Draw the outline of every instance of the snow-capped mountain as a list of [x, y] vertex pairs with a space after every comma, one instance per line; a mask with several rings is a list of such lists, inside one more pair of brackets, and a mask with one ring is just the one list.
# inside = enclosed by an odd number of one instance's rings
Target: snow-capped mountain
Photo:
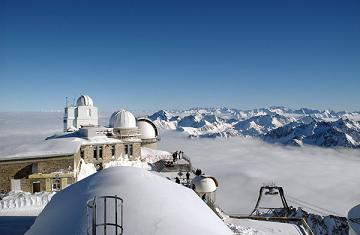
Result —
[[292, 122], [290, 121], [295, 121], [295, 119], [282, 116], [276, 113], [274, 114], [270, 114], [254, 116], [242, 121], [239, 121], [233, 126], [235, 130], [237, 130], [239, 134], [241, 134], [245, 136], [258, 136], [267, 133], [272, 130], [283, 126], [286, 124]]
[[360, 123], [356, 121], [347, 119], [340, 118], [336, 121], [330, 122], [312, 120], [314, 121], [307, 124], [294, 122], [278, 128], [269, 132], [263, 136], [263, 139], [267, 141], [272, 143], [293, 144], [298, 145], [307, 144], [320, 146], [327, 147], [334, 147], [338, 146], [347, 147], [359, 147], [360, 139]]
[[274, 107], [249, 110], [242, 110], [226, 108], [194, 108], [187, 110], [179, 110], [171, 111], [161, 110], [149, 116], [159, 128], [175, 130], [186, 133], [191, 137], [229, 137], [234, 136], [257, 137], [271, 143], [276, 143], [299, 146], [305, 144], [315, 145], [325, 147], [347, 147], [356, 148], [360, 147], [360, 112], [349, 112], [345, 111], [337, 112], [330, 110], [318, 110], [303, 108], [295, 110], [280, 106], [272, 106]]

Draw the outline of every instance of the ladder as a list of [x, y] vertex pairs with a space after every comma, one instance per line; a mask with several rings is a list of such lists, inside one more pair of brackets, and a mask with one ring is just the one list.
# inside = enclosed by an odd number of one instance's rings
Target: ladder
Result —
[[[87, 201], [87, 212], [88, 222], [87, 235], [123, 235], [123, 199], [115, 195], [113, 196], [95, 196], [91, 199]], [[119, 215], [118, 208], [120, 208], [120, 213]]]

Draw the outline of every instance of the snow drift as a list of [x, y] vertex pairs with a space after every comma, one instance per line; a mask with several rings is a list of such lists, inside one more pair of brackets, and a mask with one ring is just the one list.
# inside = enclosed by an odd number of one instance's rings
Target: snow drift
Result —
[[199, 197], [191, 190], [147, 171], [143, 169], [131, 167], [112, 167], [99, 172], [86, 178], [56, 194], [36, 220], [34, 224], [26, 234], [28, 235], [47, 234], [57, 235], [70, 234], [86, 234], [87, 226], [87, 222], [86, 201], [97, 195], [117, 195], [124, 199], [124, 234], [135, 234], [139, 235], [144, 234], [208, 234], [206, 235], [219, 234], [224, 235], [233, 233]]

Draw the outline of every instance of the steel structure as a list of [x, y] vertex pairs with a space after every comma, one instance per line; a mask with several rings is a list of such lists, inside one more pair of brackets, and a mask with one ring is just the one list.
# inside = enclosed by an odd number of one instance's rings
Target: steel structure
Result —
[[[281, 213], [285, 212], [285, 217], [289, 216], [290, 209], [285, 198], [283, 188], [278, 186], [272, 185], [261, 186], [259, 193], [259, 196], [255, 207], [250, 216], [260, 216], [264, 214], [269, 215], [280, 217], [283, 216]], [[281, 200], [283, 207], [276, 208], [274, 207], [261, 207], [260, 204], [261, 200], [264, 195], [267, 196], [279, 196]]]
[[[113, 196], [96, 196], [92, 199], [90, 199], [87, 203], [88, 227], [87, 231], [88, 235], [100, 235], [98, 234], [107, 235], [107, 234], [122, 235], [123, 233], [123, 199], [115, 195]], [[113, 201], [113, 205], [114, 221], [110, 223], [107, 217], [109, 208], [107, 208], [109, 201]], [[98, 222], [99, 213], [102, 212], [97, 210], [99, 202], [103, 202], [103, 207], [102, 214], [103, 220], [102, 222]], [[120, 214], [119, 216], [118, 209], [120, 205]], [[97, 229], [101, 227], [104, 229]]]

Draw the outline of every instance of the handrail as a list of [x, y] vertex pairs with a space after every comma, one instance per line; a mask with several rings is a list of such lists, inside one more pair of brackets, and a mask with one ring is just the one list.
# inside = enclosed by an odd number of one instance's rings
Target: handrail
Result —
[[[87, 207], [92, 210], [92, 219], [91, 226], [88, 227], [87, 231], [88, 235], [96, 235], [97, 233], [97, 227], [103, 227], [104, 229], [103, 235], [107, 235], [107, 226], [111, 226], [115, 227], [115, 235], [119, 235], [123, 234], [123, 199], [119, 197], [116, 195], [113, 196], [95, 196], [91, 199], [87, 201]], [[114, 199], [115, 206], [114, 207], [115, 220], [113, 224], [113, 222], [108, 222], [106, 216], [107, 218], [107, 199]], [[97, 200], [99, 199], [104, 199], [104, 210], [103, 212], [104, 214], [102, 223], [97, 223]], [[118, 202], [121, 208], [120, 213], [120, 224], [118, 224]], [[88, 216], [89, 218], [89, 214], [88, 212]]]

